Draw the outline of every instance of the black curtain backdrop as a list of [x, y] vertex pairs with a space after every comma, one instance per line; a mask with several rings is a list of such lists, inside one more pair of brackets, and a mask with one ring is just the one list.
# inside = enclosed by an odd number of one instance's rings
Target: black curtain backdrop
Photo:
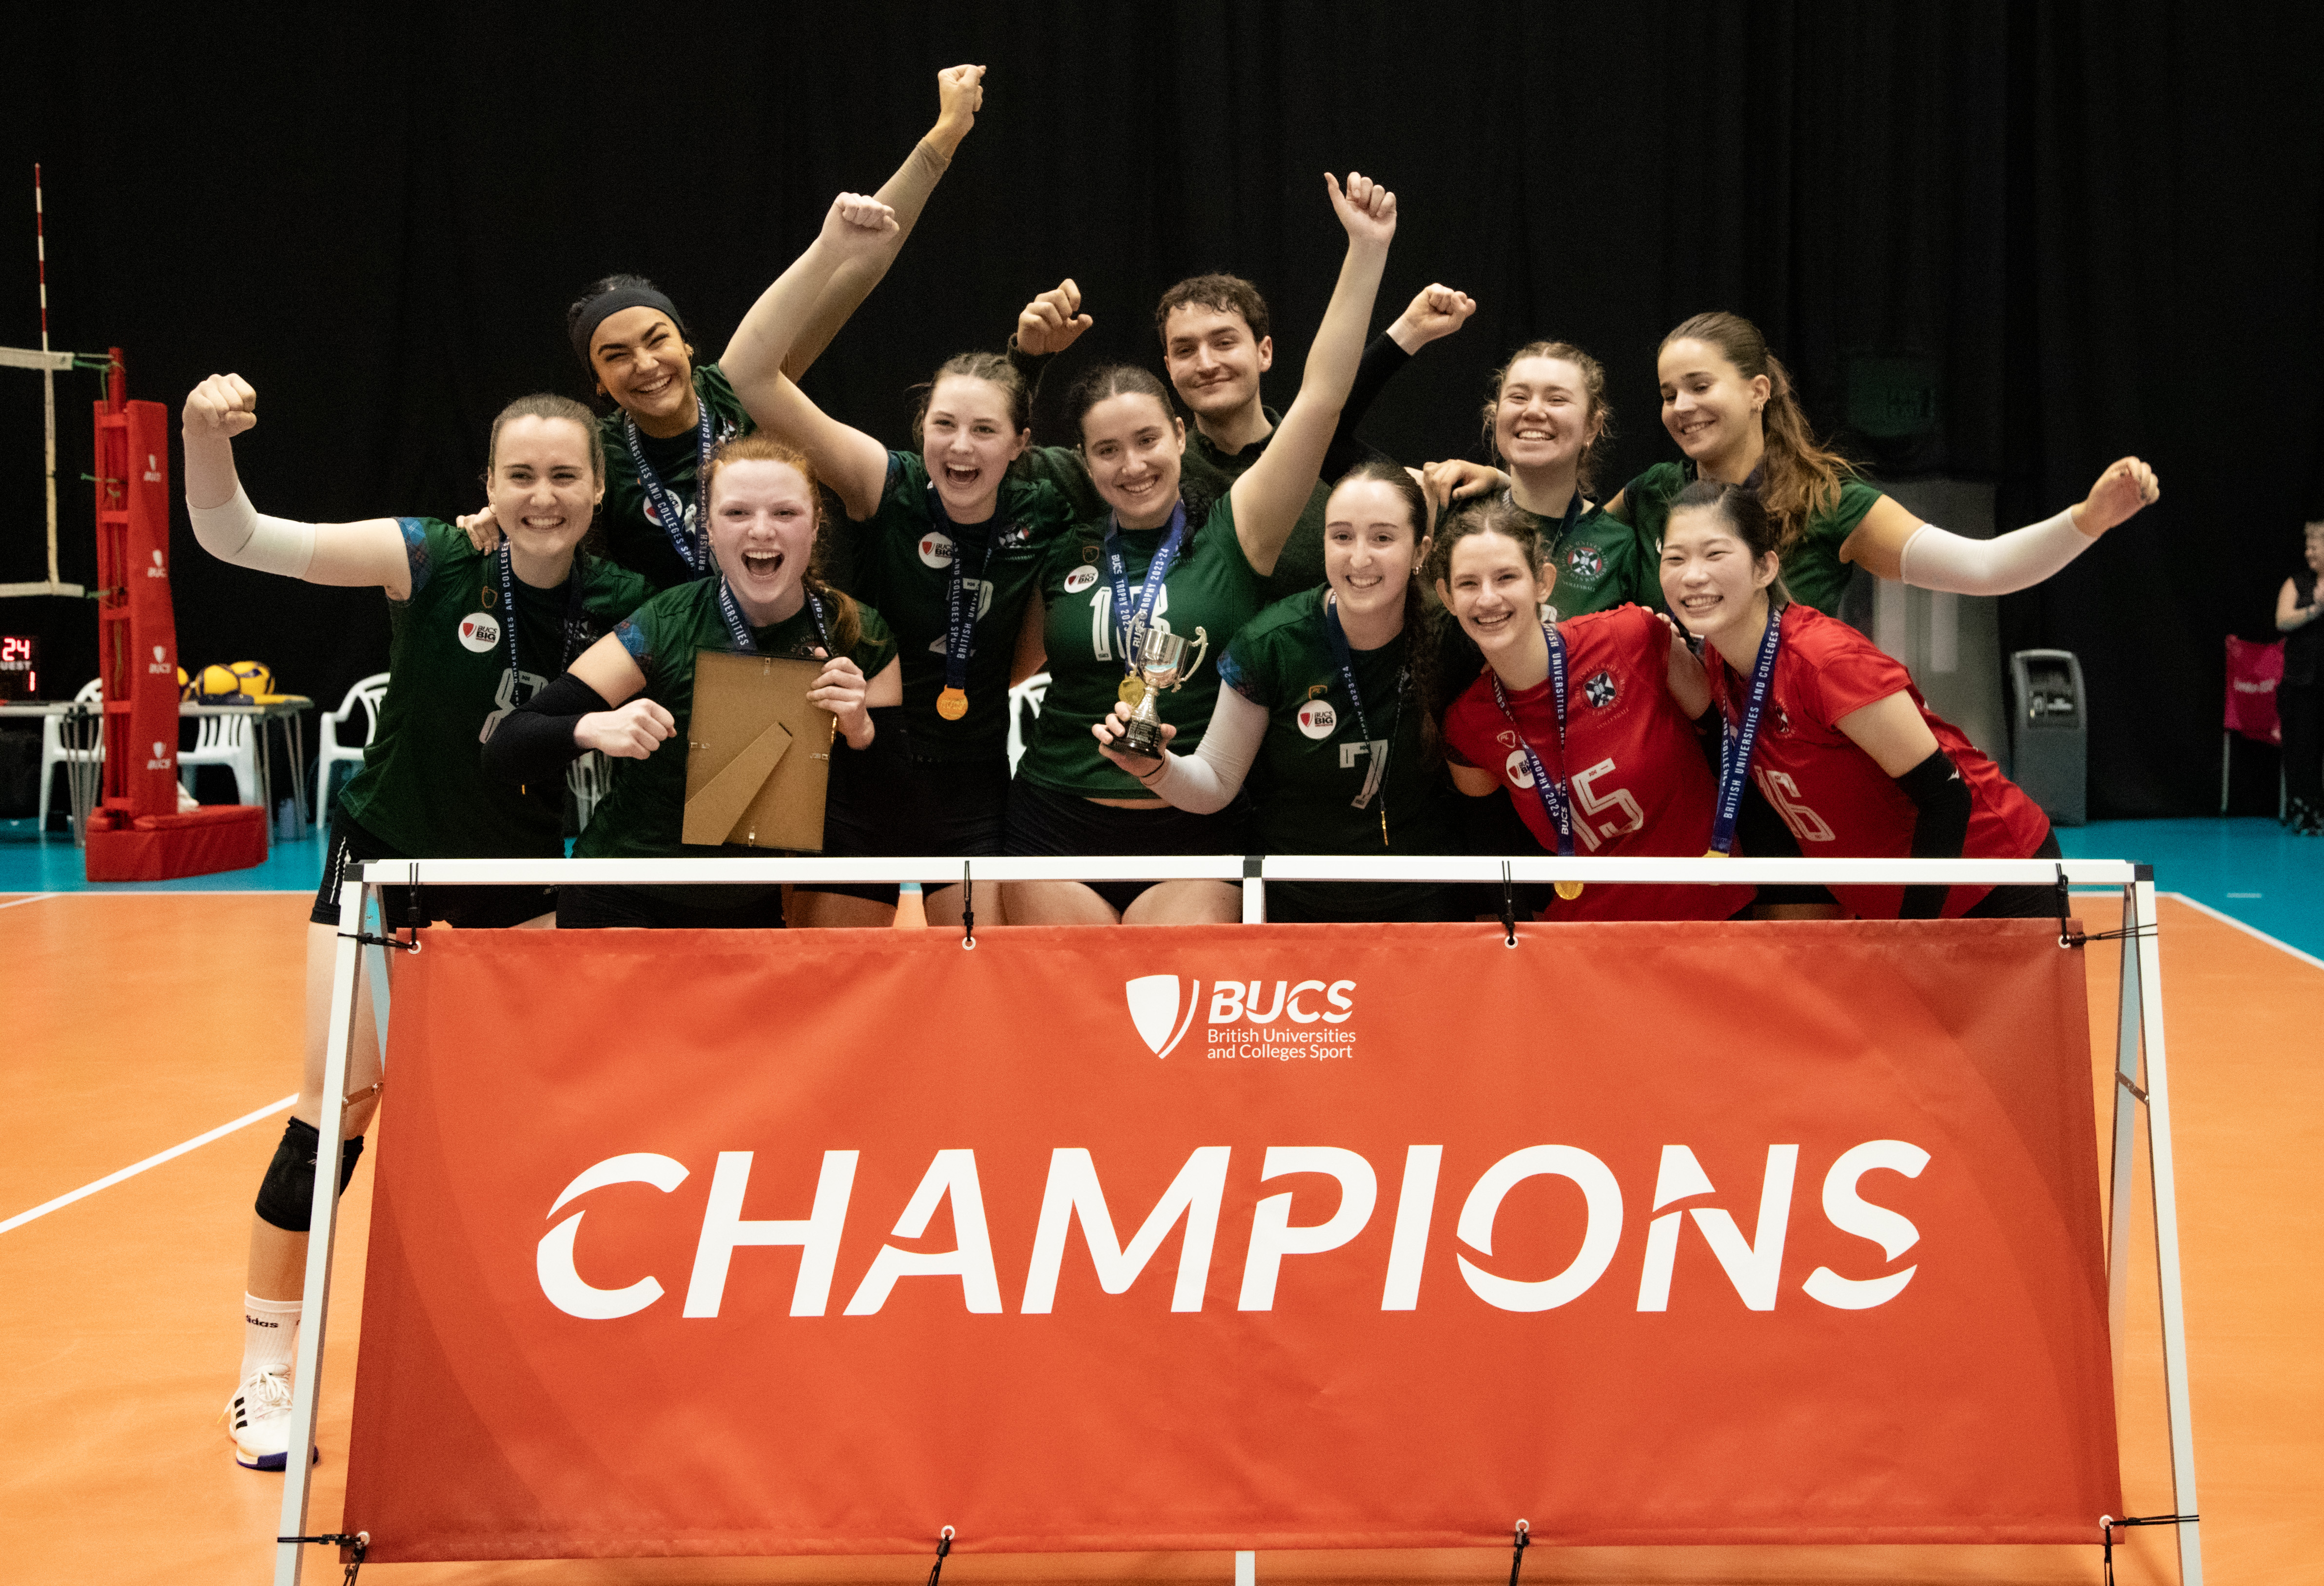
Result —
[[[1475, 454], [1486, 377], [1509, 347], [1539, 335], [1576, 340], [1609, 364], [1620, 429], [1615, 478], [1675, 453], [1655, 413], [1654, 347], [1683, 315], [1718, 306], [1750, 316], [1796, 372], [1816, 420], [1877, 473], [1995, 480], [2006, 524], [2055, 512], [2126, 452], [2157, 465], [2167, 498], [2005, 612], [2004, 645], [2076, 650], [2091, 683], [2091, 810], [2101, 816], [2197, 814], [2210, 807], [2224, 633], [2264, 637], [2304, 517], [2324, 512], [2324, 118], [2316, 115], [2323, 32], [2309, 8], [2049, 0], [1920, 5], [1663, 0], [1313, 5], [1185, 0], [1167, 7], [1028, 3], [1001, 8], [401, 5], [220, 26], [209, 14], [51, 6], [11, 23], [14, 105], [0, 142], [1, 344], [36, 344], [30, 171], [45, 164], [53, 339], [72, 350], [127, 349], [132, 394], [176, 405], [203, 373], [235, 369], [260, 390], [262, 425], [237, 450], [261, 510], [324, 521], [472, 508], [490, 418], [509, 397], [542, 388], [587, 394], [561, 332], [576, 289], [616, 268], [653, 276], [686, 307], [704, 357], [809, 237], [835, 190], [876, 188], [934, 117], [934, 72], [961, 60], [990, 65], [986, 108], [897, 267], [808, 378], [819, 401], [893, 444], [906, 434], [907, 388], [953, 351], [1001, 345], [1026, 298], [1071, 273], [1098, 323], [1074, 355], [1157, 361], [1150, 306], [1182, 274], [1226, 268], [1259, 280], [1274, 305], [1278, 357], [1268, 399], [1286, 405], [1342, 248], [1319, 173], [1360, 168], [1397, 189], [1403, 219], [1377, 323], [1431, 280], [1468, 289], [1482, 308], [1461, 336], [1426, 350], [1378, 403], [1367, 435], [1404, 460]], [[258, 658], [325, 705], [385, 660], [387, 620], [377, 592], [315, 590], [218, 565], [194, 546], [179, 511], [175, 591], [187, 663]], [[0, 580], [41, 576], [38, 377], [0, 370]], [[88, 374], [60, 386], [66, 577], [90, 577]], [[0, 630], [42, 633], [60, 682], [94, 673], [93, 613], [60, 600], [0, 601]], [[1935, 393], [1935, 424], [1903, 438], [1863, 420], [1895, 369]]]

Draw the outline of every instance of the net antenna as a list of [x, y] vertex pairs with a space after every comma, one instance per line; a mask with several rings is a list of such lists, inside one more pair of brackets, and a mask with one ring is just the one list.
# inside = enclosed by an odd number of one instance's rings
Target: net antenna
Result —
[[0, 583], [0, 597], [43, 595], [81, 598], [88, 593], [82, 585], [60, 582], [59, 572], [56, 473], [57, 438], [54, 373], [78, 368], [109, 369], [111, 359], [51, 350], [46, 290], [44, 217], [41, 166], [33, 165], [33, 188], [41, 334], [39, 349], [0, 347], [0, 366], [39, 370], [43, 384], [47, 577], [44, 582]]

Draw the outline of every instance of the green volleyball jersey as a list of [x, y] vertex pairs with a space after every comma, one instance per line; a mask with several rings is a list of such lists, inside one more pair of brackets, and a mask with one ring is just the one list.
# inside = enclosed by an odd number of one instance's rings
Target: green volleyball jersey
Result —
[[1550, 600], [1554, 622], [1601, 611], [1629, 602], [1655, 611], [1664, 605], [1655, 561], [1645, 550], [1638, 531], [1596, 503], [1587, 503], [1561, 535], [1561, 521], [1526, 511], [1540, 535], [1547, 561], [1554, 568], [1555, 579]]
[[[1830, 615], [1836, 615], [1852, 569], [1840, 558], [1840, 549], [1884, 493], [1853, 475], [1843, 476], [1839, 499], [1832, 510], [1810, 516], [1801, 538], [1781, 561], [1784, 580], [1794, 600]], [[1664, 462], [1651, 467], [1627, 484], [1621, 493], [1625, 518], [1637, 530], [1642, 554], [1657, 563], [1671, 503], [1695, 477], [1692, 463]]]
[[463, 531], [434, 519], [400, 519], [410, 575], [410, 598], [391, 603], [390, 682], [364, 763], [337, 797], [346, 816], [400, 853], [415, 857], [562, 857], [563, 779], [517, 788], [484, 776], [479, 746], [487, 727], [521, 704], [650, 593], [642, 578], [598, 557], [576, 562], [582, 583], [577, 632], [563, 632], [572, 594], [570, 582], [545, 591], [512, 579], [521, 671], [511, 670], [497, 553], [477, 553]]
[[1218, 665], [1221, 682], [1268, 712], [1268, 725], [1247, 781], [1259, 812], [1261, 851], [1278, 853], [1430, 853], [1454, 849], [1451, 783], [1441, 760], [1425, 742], [1425, 709], [1409, 672], [1406, 634], [1374, 650], [1351, 650], [1349, 659], [1361, 703], [1351, 697], [1325, 630], [1324, 589], [1313, 589], [1268, 606], [1235, 636]]
[[[697, 576], [678, 553], [650, 500], [628, 445], [625, 414], [618, 409], [599, 420], [607, 466], [607, 489], [600, 512], [613, 558], [645, 577], [655, 591], [690, 582]], [[693, 503], [700, 459], [700, 435], [691, 425], [679, 435], [660, 438], [639, 433], [640, 449], [669, 493], [684, 507]], [[692, 378], [697, 400], [710, 415], [713, 443], [756, 428], [717, 364], [697, 366]]]
[[[1141, 798], [1151, 797], [1132, 777], [1102, 756], [1090, 727], [1113, 706], [1125, 674], [1101, 525], [1055, 539], [1041, 575], [1049, 687], [1018, 773], [1033, 784], [1061, 792], [1093, 798]], [[1157, 707], [1161, 719], [1179, 728], [1173, 752], [1191, 752], [1210, 720], [1219, 685], [1218, 661], [1230, 641], [1266, 603], [1234, 529], [1231, 500], [1222, 496], [1182, 545], [1155, 603], [1153, 625], [1186, 639], [1178, 687], [1163, 691]], [[1120, 536], [1133, 604], [1166, 530], [1124, 530]]]
[[[1008, 738], [1010, 672], [1019, 625], [1052, 541], [1066, 530], [1071, 510], [1052, 484], [1013, 477], [1004, 480], [992, 520], [975, 525], [939, 525], [925, 461], [916, 454], [890, 452], [885, 488], [876, 512], [855, 530], [854, 572], [849, 589], [879, 610], [892, 629], [902, 659], [903, 705], [915, 752], [940, 759], [974, 758], [1004, 753]], [[968, 714], [948, 722], [936, 712], [937, 697], [945, 686], [945, 650], [954, 558], [962, 557], [976, 604], [967, 679]]]
[[[613, 631], [647, 679], [642, 695], [662, 705], [673, 716], [676, 732], [643, 760], [615, 759], [612, 785], [575, 847], [575, 857], [663, 857], [719, 850], [681, 844], [688, 732], [696, 654], [703, 650], [733, 650], [733, 641], [718, 607], [719, 580], [703, 579], [654, 595]], [[805, 604], [792, 618], [751, 632], [758, 654], [807, 658], [822, 644], [814, 615]], [[898, 655], [891, 633], [879, 612], [859, 602], [862, 633], [846, 652], [869, 680]], [[834, 615], [825, 601], [825, 622]]]
[[[1309, 591], [1324, 583], [1323, 537], [1327, 504], [1333, 484], [1319, 479], [1297, 518], [1272, 570], [1261, 578], [1263, 599], [1270, 604]], [[1281, 425], [1281, 416], [1270, 409], [1261, 408], [1272, 427], [1268, 436], [1234, 454], [1226, 453], [1198, 429], [1189, 430], [1187, 454], [1224, 480], [1229, 487], [1257, 462]]]

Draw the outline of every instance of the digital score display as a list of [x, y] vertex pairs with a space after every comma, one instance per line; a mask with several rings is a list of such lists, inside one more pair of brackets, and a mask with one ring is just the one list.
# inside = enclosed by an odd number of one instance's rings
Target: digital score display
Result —
[[18, 635], [0, 635], [0, 700], [14, 701], [38, 698], [38, 659], [39, 641], [36, 636]]

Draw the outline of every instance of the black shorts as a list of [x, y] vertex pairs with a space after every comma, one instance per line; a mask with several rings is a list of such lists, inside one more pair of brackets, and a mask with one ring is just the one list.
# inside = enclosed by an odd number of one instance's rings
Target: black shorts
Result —
[[[1197, 815], [1167, 807], [1157, 809], [1119, 808], [1075, 795], [1037, 787], [1019, 777], [1010, 787], [1003, 853], [1017, 857], [1095, 855], [1206, 855], [1247, 853], [1250, 821], [1248, 799], [1240, 796], [1226, 809], [1212, 815]], [[1117, 913], [1157, 882], [1148, 880], [1087, 882]]]
[[[558, 929], [581, 929], [623, 927], [742, 929], [782, 927], [785, 924], [779, 888], [726, 889], [715, 885], [684, 890], [700, 895], [691, 899], [675, 896], [680, 888], [570, 885], [558, 889], [556, 911]], [[701, 901], [701, 898], [749, 891], [750, 896], [742, 902]]]
[[1448, 883], [1269, 881], [1265, 888], [1266, 911], [1269, 923], [1342, 923], [1437, 922], [1471, 919], [1461, 888]]
[[[439, 921], [460, 928], [507, 928], [555, 911], [554, 893], [547, 887], [484, 886], [446, 886], [419, 889], [427, 918], [415, 922], [411, 913], [411, 888], [397, 886], [383, 889], [382, 918], [391, 927]], [[352, 866], [364, 862], [419, 857], [399, 852], [356, 824], [334, 807], [331, 818], [331, 837], [309, 921], [336, 927], [339, 922], [339, 893]]]
[[[2059, 894], [2055, 884], [2046, 885], [1995, 887], [1960, 917], [1965, 918], [2058, 918], [2061, 908]], [[2063, 856], [2053, 830], [2047, 830], [2041, 844], [2028, 858], [2057, 860]]]

